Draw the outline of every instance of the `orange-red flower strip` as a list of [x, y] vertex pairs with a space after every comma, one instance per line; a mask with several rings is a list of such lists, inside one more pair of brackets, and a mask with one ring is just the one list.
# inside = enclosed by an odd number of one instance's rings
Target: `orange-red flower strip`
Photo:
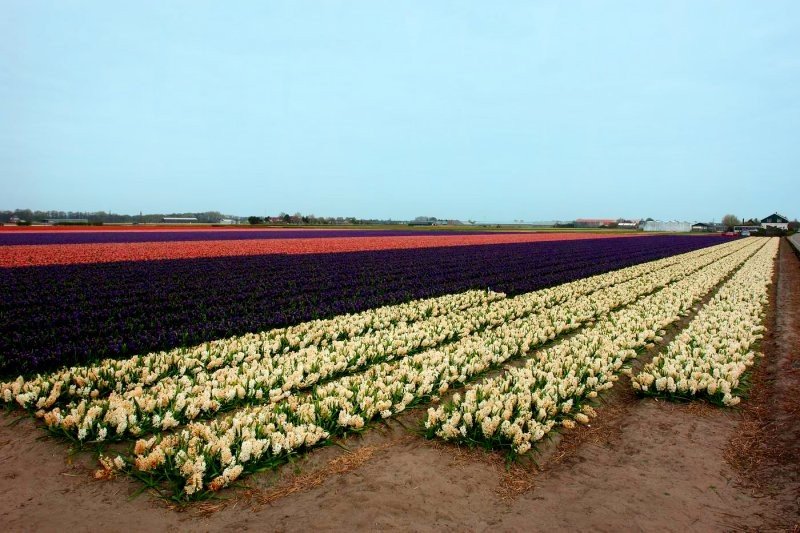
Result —
[[514, 234], [440, 235], [370, 237], [313, 238], [158, 242], [49, 245], [21, 245], [0, 247], [0, 267], [12, 267], [58, 265], [170, 259], [277, 254], [306, 254], [463, 246], [610, 238], [637, 237], [642, 234], [536, 233], [518, 233]]

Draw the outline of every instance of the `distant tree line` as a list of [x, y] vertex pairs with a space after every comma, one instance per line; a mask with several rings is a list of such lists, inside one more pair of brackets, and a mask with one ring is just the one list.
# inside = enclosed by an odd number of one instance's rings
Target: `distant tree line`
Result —
[[161, 223], [164, 217], [179, 217], [183, 218], [194, 217], [201, 223], [218, 223], [224, 219], [235, 218], [215, 211], [191, 213], [144, 214], [134, 215], [125, 215], [100, 211], [89, 212], [79, 211], [44, 211], [25, 209], [0, 211], [0, 222], [9, 223], [13, 219], [30, 223], [43, 222], [50, 219], [85, 219], [90, 224], [115, 223]]
[[726, 214], [722, 219], [722, 224], [727, 226], [731, 228], [738, 225], [751, 226], [761, 226], [761, 221], [757, 218], [752, 218], [748, 219], [740, 218], [735, 215], [731, 214]]
[[[399, 225], [410, 224], [410, 222], [390, 219], [365, 219], [354, 217], [319, 217], [312, 214], [304, 215], [298, 212], [291, 214], [282, 212], [274, 216], [250, 216], [246, 218], [221, 213], [216, 211], [173, 213], [156, 213], [132, 215], [119, 214], [102, 211], [73, 211], [16, 209], [0, 211], [0, 223], [9, 223], [13, 222], [26, 224], [39, 223], [54, 219], [69, 220], [86, 220], [89, 225], [97, 225], [106, 223], [133, 224], [161, 223], [165, 217], [184, 218], [196, 218], [198, 223], [219, 223], [225, 220], [247, 221], [252, 225]], [[432, 225], [445, 222], [433, 217], [418, 217], [412, 222]]]
[[405, 222], [388, 219], [362, 219], [354, 217], [319, 217], [312, 214], [304, 215], [298, 212], [291, 215], [285, 212], [282, 212], [275, 216], [251, 216], [247, 217], [247, 221], [252, 225], [374, 225], [378, 224], [383, 225], [389, 225], [404, 224]]

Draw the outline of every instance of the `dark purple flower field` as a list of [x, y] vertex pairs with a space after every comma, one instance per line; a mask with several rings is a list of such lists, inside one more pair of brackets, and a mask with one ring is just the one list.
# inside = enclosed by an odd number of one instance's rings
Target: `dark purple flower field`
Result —
[[623, 238], [325, 254], [248, 256], [0, 269], [0, 374], [5, 376], [32, 373], [107, 357], [116, 357], [192, 344], [221, 337], [261, 330], [420, 298], [486, 288], [514, 295], [723, 242], [717, 236], [655, 236], [637, 238]]
[[456, 230], [416, 230], [412, 229], [392, 230], [312, 229], [220, 229], [198, 230], [123, 230], [105, 231], [93, 229], [85, 231], [80, 230], [8, 232], [0, 232], [0, 246], [20, 245], [128, 243], [151, 242], [204, 241], [319, 238], [364, 237], [379, 237], [433, 235], [476, 235], [489, 233], [484, 231]]

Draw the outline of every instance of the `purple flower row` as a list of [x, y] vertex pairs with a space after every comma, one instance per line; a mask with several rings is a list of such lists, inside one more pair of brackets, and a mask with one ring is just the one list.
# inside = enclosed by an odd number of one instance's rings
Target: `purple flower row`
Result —
[[194, 230], [174, 231], [152, 230], [74, 231], [66, 230], [43, 232], [24, 231], [18, 232], [0, 232], [0, 246], [17, 245], [82, 244], [154, 242], [233, 240], [362, 237], [410, 236], [429, 235], [475, 235], [489, 233], [484, 231], [456, 230], [362, 230], [337, 229], [333, 230], [285, 229], [264, 230], [260, 229], [218, 229], [216, 230]]
[[277, 255], [0, 269], [0, 375], [28, 374], [105, 357], [116, 357], [192, 344], [216, 338], [262, 330], [414, 299], [489, 287], [513, 295], [723, 242], [716, 236], [655, 236], [649, 237], [531, 243], [309, 255]]

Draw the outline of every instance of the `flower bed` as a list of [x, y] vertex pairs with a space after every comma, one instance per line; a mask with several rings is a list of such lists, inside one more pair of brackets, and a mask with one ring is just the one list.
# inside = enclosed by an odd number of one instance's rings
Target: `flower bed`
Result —
[[764, 255], [764, 241], [750, 241], [745, 248], [618, 311], [608, 314], [587, 330], [532, 355], [523, 368], [511, 368], [498, 377], [486, 380], [442, 406], [429, 410], [425, 425], [429, 436], [493, 448], [507, 449], [514, 454], [524, 454], [558, 424], [570, 427], [576, 422], [587, 423], [594, 412], [590, 404], [599, 392], [612, 387], [627, 360], [648, 343], [659, 338], [659, 331], [675, 321], [722, 280], [746, 261], [750, 264], [759, 263]]
[[490, 287], [513, 296], [592, 275], [725, 242], [717, 237], [658, 236], [633, 239], [611, 239], [315, 255], [282, 255], [0, 269], [0, 375], [29, 373], [98, 360], [198, 344], [206, 341], [336, 316], [391, 304]]
[[347, 229], [305, 229], [218, 228], [141, 229], [134, 227], [123, 229], [113, 229], [109, 227], [89, 229], [79, 229], [62, 226], [35, 230], [14, 231], [15, 228], [0, 231], [0, 246], [37, 245], [47, 245], [119, 243], [176, 242], [243, 240], [259, 240], [313, 238], [317, 239], [351, 237], [403, 237], [426, 236], [491, 235], [515, 233], [503, 231], [493, 232], [473, 230], [369, 230]]
[[578, 234], [493, 233], [489, 234], [467, 234], [451, 235], [431, 234], [407, 236], [349, 236], [325, 238], [312, 237], [294, 238], [276, 238], [241, 240], [208, 240], [153, 242], [109, 242], [89, 244], [32, 244], [8, 245], [0, 248], [0, 268], [123, 262], [218, 257], [252, 256], [274, 254], [310, 254], [396, 250], [407, 250], [423, 248], [443, 248], [480, 245], [604, 239], [609, 238], [648, 238], [637, 234]]
[[[439, 313], [411, 312], [412, 304], [383, 309], [378, 315], [386, 317], [386, 328], [366, 332], [364, 316], [344, 317], [338, 321], [339, 331], [363, 331], [363, 335], [350, 335], [347, 340], [332, 340], [321, 333], [330, 331], [330, 323], [311, 323], [302, 339], [290, 335], [294, 342], [284, 344], [285, 329], [196, 347], [189, 355], [178, 351], [119, 361], [106, 361], [93, 367], [72, 369], [26, 381], [21, 379], [0, 387], [6, 401], [16, 400], [23, 407], [38, 409], [49, 425], [81, 440], [115, 438], [165, 429], [239, 405], [279, 401], [291, 393], [327, 379], [365, 369], [374, 364], [405, 356], [545, 312], [551, 323], [566, 312], [571, 316], [556, 328], [558, 332], [575, 327], [589, 319], [697, 270], [744, 246], [740, 241], [723, 245], [624, 269], [509, 299], [493, 294], [472, 293], [419, 302], [418, 309], [439, 309]], [[399, 320], [410, 315], [418, 320]], [[62, 413], [61, 407], [74, 400]]]
[[[376, 417], [388, 417], [435, 397], [455, 384], [464, 383], [514, 357], [525, 355], [535, 347], [574, 327], [583, 310], [590, 314], [586, 321], [605, 316], [597, 325], [625, 324], [626, 328], [613, 331], [592, 327], [595, 332], [621, 334], [624, 340], [617, 348], [618, 355], [610, 359], [604, 350], [602, 357], [618, 370], [633, 347], [655, 337], [654, 328], [662, 327], [754, 253], [761, 243], [744, 242], [739, 250], [666, 285], [638, 301], [632, 290], [617, 293], [618, 301], [612, 301], [607, 293], [593, 301], [590, 294], [582, 306], [562, 305], [465, 338], [439, 349], [428, 350], [391, 362], [374, 365], [364, 372], [315, 386], [309, 394], [292, 396], [279, 402], [263, 406], [242, 408], [232, 415], [209, 423], [192, 423], [176, 433], [138, 440], [134, 459], [123, 466], [139, 477], [145, 477], [152, 483], [168, 483], [176, 499], [192, 498], [223, 487], [241, 475], [276, 463], [289, 454], [315, 445], [334, 435], [363, 428], [365, 423]], [[501, 422], [488, 424], [482, 431], [503, 431], [509, 435], [509, 444], [520, 438], [517, 450], [521, 453], [531, 441], [542, 437], [557, 421], [554, 417], [539, 423], [522, 437]], [[456, 397], [434, 421], [431, 429], [441, 418], [443, 426], [462, 402]], [[597, 381], [592, 391], [605, 388], [607, 381]], [[558, 412], [568, 412], [567, 402], [558, 403]], [[580, 420], [592, 411], [585, 410], [572, 416]], [[589, 373], [602, 364], [602, 359], [588, 366]], [[610, 309], [627, 304], [622, 310], [609, 314]], [[554, 391], [565, 390], [566, 384], [557, 384]], [[516, 399], [531, 398], [520, 391]], [[494, 388], [495, 381], [490, 380], [489, 390]]]
[[743, 375], [753, 363], [756, 355], [751, 349], [761, 337], [764, 329], [762, 321], [769, 296], [768, 292], [774, 269], [774, 259], [778, 251], [779, 239], [773, 238], [760, 254], [734, 275], [698, 313], [686, 329], [668, 345], [664, 353], [657, 356], [633, 378], [632, 386], [642, 394], [684, 400], [702, 397], [726, 406], [732, 406], [741, 402], [737, 392]]

